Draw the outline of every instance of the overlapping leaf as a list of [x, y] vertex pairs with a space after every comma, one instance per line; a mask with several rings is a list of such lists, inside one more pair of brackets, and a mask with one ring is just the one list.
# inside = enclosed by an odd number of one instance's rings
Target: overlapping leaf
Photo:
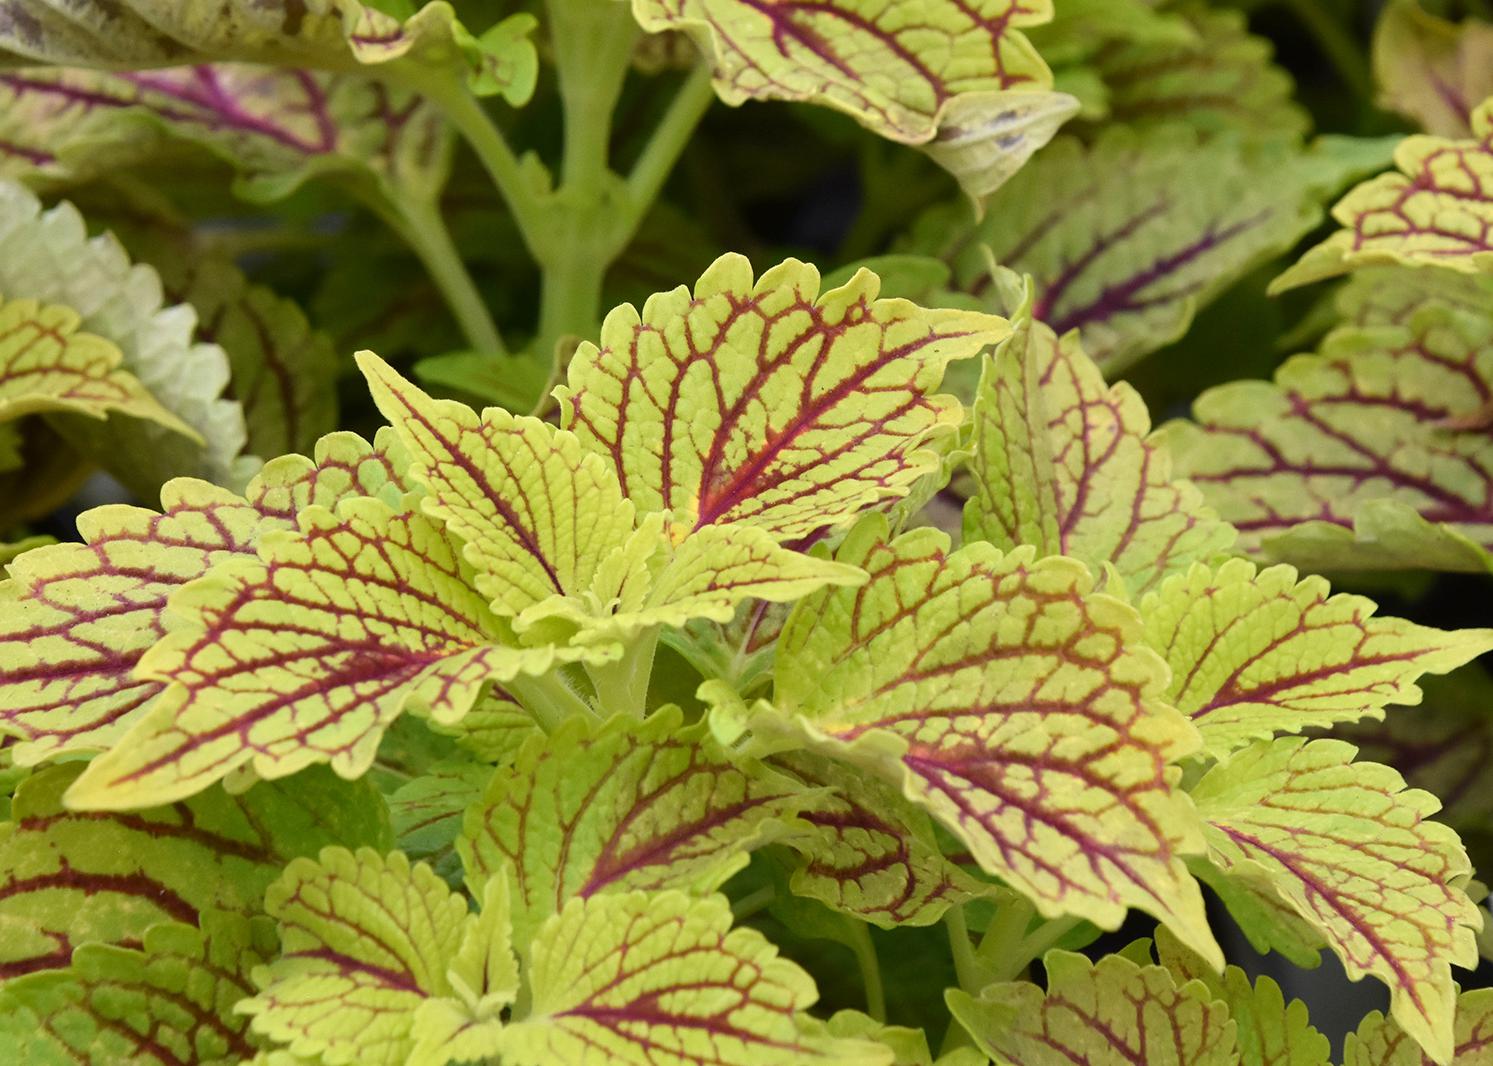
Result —
[[639, 723], [621, 716], [594, 733], [579, 721], [566, 724], [543, 744], [528, 744], [515, 765], [495, 773], [480, 804], [471, 807], [459, 845], [470, 883], [479, 890], [492, 878], [511, 879], [515, 937], [525, 944], [544, 921], [572, 899], [640, 889], [712, 892], [745, 864], [748, 851], [779, 836], [812, 795], [789, 780], [758, 767], [737, 764], [702, 728], [682, 729], [679, 712], [666, 709]]
[[115, 344], [123, 354], [123, 366], [160, 403], [188, 425], [206, 442], [205, 447], [170, 429], [121, 420], [100, 424], [75, 420], [67, 426], [67, 439], [149, 499], [170, 476], [193, 475], [237, 490], [258, 468], [258, 460], [241, 456], [246, 440], [242, 408], [223, 396], [229, 377], [228, 359], [217, 345], [199, 343], [192, 337], [197, 318], [189, 307], [164, 307], [159, 277], [150, 268], [131, 263], [116, 239], [106, 233], [90, 239], [80, 214], [68, 203], [43, 212], [39, 201], [22, 187], [0, 179], [0, 292], [13, 299], [26, 298], [69, 307], [80, 315], [82, 328]]
[[[436, 764], [395, 790], [388, 798], [391, 822], [397, 847], [410, 858], [426, 863], [448, 883], [457, 884], [461, 878], [461, 863], [455, 849], [466, 809], [480, 801], [493, 769], [480, 763], [452, 761]], [[533, 728], [533, 718], [518, 709], [524, 722]]]
[[975, 489], [965, 509], [965, 539], [987, 539], [1005, 550], [1031, 544], [1043, 555], [1066, 555], [1083, 560], [1096, 569], [1110, 562], [1136, 595], [1157, 583], [1168, 574], [1224, 552], [1234, 540], [1234, 532], [1207, 507], [1196, 487], [1172, 479], [1170, 454], [1147, 436], [1151, 425], [1142, 398], [1125, 383], [1108, 388], [1073, 334], [1060, 340], [1049, 326], [1030, 318], [1030, 294], [1016, 318], [1016, 333], [986, 365], [974, 414], [972, 473]]
[[1447, 673], [1493, 647], [1493, 630], [1441, 631], [1399, 619], [1374, 617], [1375, 605], [1361, 596], [1331, 595], [1327, 581], [1313, 575], [1299, 581], [1295, 569], [1282, 565], [1260, 571], [1247, 560], [1233, 559], [1214, 569], [1199, 565], [1171, 579], [1141, 605], [1147, 643], [1167, 658], [1171, 671], [1170, 702], [1193, 719], [1211, 756], [1222, 756], [1259, 738], [1370, 717], [1382, 719], [1386, 705], [1420, 703], [1416, 681], [1425, 673]]
[[857, 572], [783, 548], [760, 529], [721, 526], [693, 532], [670, 546], [660, 515], [652, 515], [635, 528], [635, 510], [606, 459], [588, 451], [576, 434], [492, 407], [480, 415], [458, 402], [432, 400], [369, 353], [359, 353], [375, 398], [412, 455], [412, 476], [429, 490], [423, 506], [463, 541], [466, 559], [476, 568], [474, 583], [500, 615], [516, 616], [516, 629], [539, 644], [549, 639], [606, 646], [655, 625], [681, 625], [693, 616], [728, 621], [740, 601], [751, 598], [785, 602], [825, 585], [859, 582]]
[[[1367, 1016], [1355, 1031], [1347, 1035], [1344, 1047], [1344, 1066], [1432, 1066], [1432, 1062], [1392, 1019], [1375, 1010]], [[1447, 1066], [1483, 1066], [1493, 1045], [1493, 989], [1478, 989], [1462, 993], [1457, 999], [1455, 1051]]]
[[71, 309], [58, 305], [43, 305], [32, 299], [0, 300], [0, 422], [36, 413], [75, 413], [102, 420], [113, 412], [154, 422], [200, 442], [196, 432], [163, 407], [130, 374], [119, 367], [123, 354], [105, 339], [78, 331], [79, 317]]
[[1487, 565], [1486, 547], [1493, 543], [1493, 446], [1484, 427], [1493, 385], [1486, 361], [1493, 350], [1493, 321], [1460, 309], [1456, 303], [1477, 298], [1474, 288], [1452, 300], [1424, 297], [1431, 282], [1392, 294], [1399, 274], [1380, 275], [1373, 289], [1356, 289], [1347, 314], [1366, 323], [1336, 329], [1314, 355], [1300, 355], [1284, 363], [1272, 382], [1239, 381], [1207, 391], [1194, 404], [1195, 423], [1175, 422], [1162, 431], [1180, 470], [1240, 532], [1242, 547], [1316, 569], [1405, 567], [1478, 571]]
[[270, 529], [292, 527], [296, 512], [312, 503], [330, 507], [343, 497], [391, 491], [398, 500], [397, 462], [385, 442], [374, 448], [349, 433], [324, 438], [312, 460], [290, 455], [267, 465], [243, 499], [208, 483], [184, 480], [169, 483], [162, 492], [162, 513], [121, 505], [98, 508], [79, 516], [78, 529], [85, 543], [52, 545], [20, 556], [10, 567], [12, 578], [0, 585], [0, 662], [5, 669], [0, 689], [0, 732], [21, 739], [13, 753], [25, 763], [71, 751], [92, 751], [109, 747], [162, 689], [161, 683], [134, 674], [141, 656], [165, 635], [164, 610], [171, 594], [231, 555], [252, 555], [257, 539]]
[[[358, 0], [277, 0], [219, 9], [165, 0], [72, 0], [63, 8], [37, 8], [23, 0], [6, 0], [0, 7], [0, 69], [53, 66], [122, 70], [185, 66], [207, 62], [236, 61], [347, 71], [387, 65], [463, 74], [476, 92], [502, 92], [518, 103], [532, 91], [536, 60], [532, 46], [511, 24], [476, 40], [461, 26], [447, 2], [430, 3], [404, 22]], [[516, 24], [527, 30], [531, 20]]]
[[228, 63], [153, 70], [113, 72], [76, 68], [49, 68], [0, 72], [0, 174], [72, 182], [93, 178], [117, 167], [159, 156], [166, 147], [180, 141], [201, 145], [227, 161], [240, 173], [239, 191], [260, 200], [287, 195], [310, 176], [324, 175], [377, 183], [390, 195], [429, 197], [444, 179], [450, 137], [435, 111], [409, 91], [356, 75]]
[[[1021, 31], [1052, 18], [1051, 0], [982, 0], [974, 5], [952, 0], [897, 0], [887, 4], [860, 0], [826, 0], [775, 8], [746, 0], [633, 0], [633, 11], [644, 28], [652, 32], [681, 30], [690, 35], [714, 64], [716, 92], [732, 106], [754, 98], [809, 100], [844, 111], [878, 134], [909, 144], [925, 145], [978, 197], [1000, 184], [971, 163], [969, 142], [982, 141], [986, 166], [994, 162], [1003, 180], [1045, 143], [1072, 112], [1072, 100], [1050, 93], [1052, 74]], [[1035, 99], [1047, 118], [1025, 126], [1020, 117]]]
[[140, 677], [174, 683], [112, 750], [93, 762], [69, 795], [77, 806], [120, 808], [167, 802], [194, 793], [248, 763], [260, 777], [279, 777], [320, 761], [351, 778], [368, 769], [387, 723], [412, 706], [448, 722], [464, 714], [489, 682], [545, 672], [556, 660], [555, 648], [523, 650], [501, 642], [502, 626], [467, 582], [455, 540], [421, 513], [395, 510], [374, 497], [344, 500], [335, 511], [315, 505], [297, 515], [299, 530], [269, 533], [258, 543], [259, 556], [224, 560], [205, 577], [176, 593], [171, 608], [182, 624], [149, 651], [138, 667]]
[[934, 254], [953, 264], [957, 288], [982, 295], [991, 285], [987, 247], [1001, 265], [1036, 278], [1035, 315], [1061, 335], [1079, 328], [1084, 348], [1108, 375], [1183, 334], [1198, 308], [1254, 265], [1292, 244], [1320, 220], [1319, 196], [1378, 163], [1378, 147], [1325, 141], [1304, 154], [1282, 144], [1243, 146], [1229, 139], [1202, 140], [1190, 127], [1162, 126], [1140, 132], [1116, 126], [1089, 148], [1072, 139], [1060, 139], [999, 192], [980, 224], [972, 225], [963, 206], [949, 205], [933, 210], [915, 229], [906, 249]]
[[983, 1049], [998, 1061], [1033, 1066], [1079, 1061], [1094, 1066], [1125, 1066], [1134, 1062], [1158, 1066], [1231, 1066], [1238, 1061], [1235, 1032], [1224, 1003], [1215, 1000], [1200, 982], [1178, 983], [1169, 970], [1157, 965], [1142, 966], [1120, 955], [1109, 955], [1094, 964], [1080, 955], [1055, 950], [1046, 956], [1047, 990], [1026, 982], [992, 984], [975, 996], [956, 988], [946, 993], [950, 1009]]
[[597, 895], [572, 901], [546, 923], [524, 955], [531, 998], [528, 1016], [504, 1028], [498, 1039], [503, 1061], [518, 1066], [545, 1066], [557, 1062], [603, 1061], [624, 1066], [648, 1066], [661, 1060], [688, 1066], [794, 1066], [798, 1064], [841, 1064], [845, 1066], [891, 1066], [889, 1050], [864, 1041], [829, 1037], [804, 1014], [817, 998], [812, 980], [753, 929], [731, 929], [731, 908], [719, 895], [696, 900], [678, 891]]
[[1465, 140], [1419, 135], [1405, 138], [1394, 152], [1397, 171], [1386, 173], [1357, 186], [1333, 208], [1333, 216], [1343, 228], [1313, 249], [1271, 285], [1275, 292], [1342, 274], [1365, 265], [1399, 263], [1414, 266], [1435, 266], [1467, 273], [1493, 273], [1493, 99], [1480, 104], [1471, 114], [1471, 137]]
[[1168, 763], [1194, 750], [1198, 737], [1182, 717], [1160, 702], [1166, 674], [1162, 662], [1140, 645], [1140, 619], [1122, 602], [1092, 592], [1093, 579], [1081, 562], [1057, 557], [1037, 560], [1030, 548], [1003, 554], [983, 543], [950, 553], [944, 535], [925, 529], [883, 543], [884, 525], [868, 521], [848, 538], [838, 557], [872, 574], [865, 589], [820, 593], [799, 605], [780, 639], [774, 704], [751, 723], [758, 731], [802, 732], [829, 754], [859, 762], [883, 773], [960, 837], [982, 867], [1031, 898], [1046, 916], [1077, 915], [1113, 928], [1132, 905], [1150, 911], [1210, 958], [1218, 954], [1203, 917], [1200, 891], [1182, 866], [1181, 855], [1201, 848], [1199, 822], [1176, 787], [1177, 773]]
[[1473, 933], [1483, 922], [1465, 887], [1472, 868], [1454, 832], [1427, 819], [1440, 805], [1429, 793], [1403, 789], [1403, 779], [1388, 767], [1352, 762], [1354, 748], [1340, 741], [1289, 738], [1251, 745], [1208, 773], [1191, 792], [1206, 822], [1212, 862], [1232, 877], [1268, 886], [1320, 932], [1340, 958], [1350, 979], [1372, 973], [1390, 987], [1393, 1018], [1439, 1063], [1450, 1059], [1454, 1042], [1452, 965], [1472, 966], [1478, 957]]
[[834, 790], [800, 815], [815, 831], [789, 839], [788, 843], [800, 853], [800, 865], [792, 876], [791, 887], [794, 893], [816, 899], [856, 918], [886, 928], [901, 925], [927, 925], [940, 919], [950, 906], [957, 906], [985, 893], [988, 888], [943, 856], [927, 813], [914, 806], [889, 785], [848, 766], [808, 751], [777, 756], [774, 762], [811, 786]]
[[81, 768], [71, 764], [42, 769], [25, 780], [16, 793], [10, 821], [0, 836], [0, 980], [67, 965], [74, 946], [86, 942], [138, 944], [148, 928], [166, 920], [196, 925], [203, 910], [216, 909], [245, 914], [257, 913], [263, 892], [288, 860], [332, 844], [387, 846], [388, 830], [380, 801], [368, 785], [342, 782], [325, 772], [302, 775], [291, 782], [258, 784], [238, 797], [214, 790], [166, 808], [112, 816], [64, 809], [60, 799]]
[[946, 397], [929, 396], [950, 360], [971, 357], [1009, 332], [1003, 319], [972, 312], [924, 310], [903, 300], [877, 300], [878, 281], [868, 272], [821, 296], [817, 270], [791, 259], [754, 281], [745, 258], [727, 254], [702, 276], [692, 292], [683, 287], [651, 297], [640, 314], [628, 304], [611, 312], [603, 326], [601, 348], [583, 344], [570, 365], [568, 384], [557, 390], [565, 422], [586, 446], [613, 461], [625, 496], [643, 511], [669, 510], [683, 530], [740, 522], [760, 526], [781, 540], [847, 525], [863, 508], [900, 496], [937, 462], [924, 445], [958, 425], [958, 406]]
[[234, 1066], [255, 1054], [246, 1034], [248, 1019], [234, 1013], [234, 1004], [252, 992], [248, 972], [274, 955], [274, 934], [266, 921], [223, 912], [205, 912], [201, 928], [170, 921], [147, 929], [140, 949], [89, 943], [77, 949], [67, 969], [34, 974], [10, 981], [0, 989], [0, 1055], [15, 1063], [76, 1063], [82, 1066], [111, 1066], [124, 1062], [153, 1066]]
[[1468, 117], [1479, 102], [1493, 95], [1493, 24], [1470, 18], [1456, 25], [1426, 12], [1417, 0], [1389, 0], [1378, 21], [1373, 42], [1373, 68], [1380, 92], [1380, 105], [1413, 119], [1426, 133], [1443, 137], [1468, 137], [1471, 132]]
[[[500, 905], [480, 920], [469, 913], [466, 901], [423, 865], [411, 867], [404, 854], [327, 848], [316, 860], [296, 860], [266, 892], [265, 910], [280, 923], [281, 953], [276, 961], [255, 975], [263, 990], [238, 1008], [253, 1017], [253, 1029], [300, 1055], [335, 1062], [363, 1062], [384, 1066], [442, 1066], [451, 1059], [476, 1059], [471, 1046], [454, 1047], [473, 1037], [490, 1046], [500, 1025], [496, 1010], [511, 1002], [518, 989], [518, 968], [506, 941]], [[463, 1004], [451, 982], [451, 970], [467, 975], [484, 1001], [460, 1023]], [[440, 1023], [459, 1020], [453, 1031]]]

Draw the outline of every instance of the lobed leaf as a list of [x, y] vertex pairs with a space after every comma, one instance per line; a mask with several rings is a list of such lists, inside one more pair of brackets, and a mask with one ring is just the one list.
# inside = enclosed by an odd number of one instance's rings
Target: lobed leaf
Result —
[[[1393, 1019], [1376, 1010], [1365, 1017], [1356, 1030], [1347, 1035], [1344, 1047], [1344, 1066], [1431, 1066], [1432, 1062]], [[1448, 1066], [1483, 1066], [1493, 1042], [1493, 990], [1478, 989], [1461, 993], [1457, 998], [1455, 1047]]]
[[569, 366], [568, 384], [556, 390], [565, 423], [590, 450], [613, 462], [624, 495], [642, 511], [670, 511], [679, 530], [697, 530], [712, 524], [746, 523], [762, 527], [779, 540], [798, 540], [822, 529], [844, 527], [864, 508], [905, 495], [914, 481], [937, 466], [926, 445], [959, 423], [958, 406], [947, 397], [930, 396], [950, 360], [973, 356], [1008, 333], [1004, 319], [973, 312], [924, 310], [902, 300], [877, 300], [878, 282], [868, 271], [821, 296], [815, 268], [791, 259], [754, 279], [742, 256], [725, 255], [702, 276], [692, 292], [684, 287], [650, 297], [640, 315], [630, 304], [613, 310], [602, 327], [601, 347], [583, 343]]
[[1422, 695], [1415, 683], [1425, 673], [1448, 673], [1493, 647], [1493, 630], [1443, 631], [1392, 618], [1374, 618], [1375, 604], [1361, 596], [1329, 594], [1329, 583], [1314, 575], [1300, 581], [1293, 567], [1279, 566], [1260, 571], [1247, 560], [1233, 559], [1214, 569], [1199, 565], [1171, 579], [1141, 604], [1147, 643], [1167, 658], [1172, 672], [1169, 701], [1194, 721], [1211, 756], [1218, 757], [1275, 734], [1382, 716], [1388, 704], [1418, 704]]
[[1207, 507], [1196, 488], [1171, 477], [1172, 460], [1165, 448], [1148, 438], [1149, 418], [1142, 398], [1124, 382], [1107, 388], [1099, 370], [1084, 353], [1073, 333], [1060, 340], [1048, 326], [1031, 318], [1029, 301], [1016, 317], [1015, 333], [985, 366], [973, 417], [973, 492], [964, 510], [965, 541], [984, 539], [1005, 550], [1032, 544], [1040, 555], [1067, 555], [1098, 569], [1109, 563], [1137, 596], [1195, 561], [1206, 561], [1228, 550], [1234, 532]]
[[[461, 861], [454, 847], [460, 834], [466, 809], [480, 801], [493, 771], [491, 766], [461, 761], [445, 761], [437, 764], [402, 785], [388, 796], [391, 823], [398, 849], [414, 860], [426, 863], [449, 884], [458, 885], [461, 879]], [[534, 728], [532, 716], [515, 708], [522, 721]]]
[[804, 1013], [817, 999], [812, 980], [754, 929], [731, 929], [731, 909], [718, 895], [697, 900], [677, 891], [606, 894], [574, 899], [545, 923], [525, 954], [532, 1001], [527, 1016], [501, 1030], [498, 1045], [504, 1061], [517, 1066], [545, 1066], [557, 1062], [651, 1066], [662, 1061], [687, 1066], [767, 1066], [831, 1062], [845, 1066], [890, 1066], [890, 1051], [873, 1043], [825, 1036]]
[[234, 1015], [234, 1003], [253, 992], [246, 976], [252, 967], [274, 955], [274, 936], [266, 921], [211, 910], [202, 914], [202, 928], [170, 921], [148, 928], [139, 949], [93, 943], [78, 947], [68, 968], [27, 975], [0, 986], [0, 1054], [17, 1063], [61, 1063], [106, 1066], [124, 1062], [153, 1066], [233, 1066], [253, 1056], [254, 1048], [247, 1038], [247, 1019]]
[[1047, 989], [1025, 982], [993, 983], [976, 996], [956, 988], [945, 993], [950, 1010], [985, 1052], [1001, 1062], [1033, 1066], [1079, 1061], [1094, 1066], [1122, 1066], [1143, 1062], [1150, 1066], [1233, 1066], [1238, 1060], [1234, 1028], [1223, 1003], [1213, 999], [1199, 981], [1179, 984], [1168, 970], [1158, 965], [1142, 966], [1121, 955], [1107, 955], [1095, 965], [1081, 955], [1055, 950], [1046, 955]]
[[140, 661], [140, 676], [172, 684], [160, 700], [109, 752], [92, 762], [69, 796], [77, 807], [127, 808], [182, 798], [250, 763], [259, 777], [281, 777], [317, 762], [328, 762], [341, 776], [354, 777], [368, 769], [387, 723], [412, 707], [443, 722], [461, 718], [488, 684], [546, 671], [556, 660], [555, 648], [523, 649], [501, 644], [502, 628], [466, 580], [456, 542], [424, 516], [367, 497], [344, 500], [336, 511], [310, 506], [298, 514], [299, 531], [278, 531], [261, 538], [258, 557], [227, 560], [173, 597], [172, 612], [181, 622]]
[[1132, 905], [1158, 916], [1209, 957], [1217, 957], [1197, 886], [1183, 867], [1181, 855], [1201, 848], [1197, 818], [1176, 786], [1178, 772], [1168, 764], [1195, 749], [1198, 738], [1186, 721], [1161, 702], [1165, 665], [1140, 644], [1140, 621], [1127, 604], [1093, 592], [1093, 580], [1081, 562], [1057, 557], [1037, 559], [1029, 548], [1005, 554], [979, 542], [950, 553], [946, 536], [925, 528], [885, 544], [877, 522], [867, 522], [848, 538], [837, 557], [872, 575], [865, 589], [822, 592], [796, 607], [779, 643], [773, 711], [750, 723], [756, 729], [802, 733], [827, 754], [859, 763], [884, 775], [959, 837], [982, 868], [1031, 898], [1044, 916], [1076, 915], [1113, 929]]
[[1424, 11], [1416, 0], [1392, 0], [1385, 6], [1375, 28], [1372, 56], [1375, 79], [1380, 88], [1379, 106], [1410, 118], [1429, 135], [1461, 139], [1472, 133], [1468, 118], [1479, 102], [1493, 95], [1493, 25], [1470, 17], [1457, 25]]
[[82, 217], [66, 202], [44, 212], [36, 197], [21, 186], [0, 179], [0, 291], [9, 297], [67, 306], [79, 315], [81, 328], [114, 343], [123, 354], [122, 368], [134, 376], [150, 395], [192, 429], [205, 445], [172, 429], [133, 422], [69, 422], [65, 432], [70, 443], [121, 478], [141, 496], [152, 499], [170, 477], [192, 475], [238, 490], [252, 475], [260, 462], [240, 454], [246, 443], [243, 413], [238, 404], [223, 395], [229, 379], [228, 359], [219, 347], [194, 341], [195, 315], [189, 307], [165, 307], [159, 278], [151, 268], [132, 263], [111, 234], [89, 238]]
[[1332, 215], [1343, 228], [1312, 249], [1271, 284], [1272, 293], [1343, 274], [1366, 265], [1396, 263], [1414, 266], [1435, 266], [1467, 273], [1493, 273], [1493, 137], [1493, 99], [1472, 111], [1470, 139], [1457, 139], [1420, 135], [1405, 138], [1394, 152], [1397, 171], [1383, 174], [1355, 187], [1333, 209]]
[[350, 785], [324, 773], [305, 774], [288, 783], [261, 783], [234, 797], [217, 788], [168, 807], [123, 814], [81, 812], [63, 807], [62, 796], [82, 768], [76, 762], [34, 771], [16, 790], [9, 823], [0, 829], [0, 981], [67, 966], [75, 946], [92, 942], [137, 946], [149, 928], [167, 920], [195, 926], [205, 910], [222, 910], [244, 915], [258, 914], [263, 893], [288, 860], [332, 844], [387, 846], [388, 827], [381, 802], [367, 784]]
[[990, 255], [1003, 266], [1035, 278], [1037, 289], [1033, 314], [1061, 336], [1078, 328], [1083, 347], [1110, 376], [1185, 332], [1197, 308], [1262, 261], [1292, 245], [1321, 219], [1318, 198], [1376, 161], [1377, 149], [1326, 141], [1305, 154], [1283, 144], [1243, 145], [1224, 137], [1204, 141], [1191, 128], [1169, 125], [1140, 131], [1114, 126], [1089, 147], [1067, 137], [1057, 141], [993, 198], [982, 221], [973, 225], [960, 205], [935, 207], [918, 223], [904, 249], [935, 255], [953, 265], [956, 288], [985, 298], [991, 288]]
[[479, 802], [470, 806], [458, 845], [470, 884], [478, 893], [493, 878], [510, 881], [516, 942], [526, 945], [549, 917], [560, 912], [570, 900], [628, 891], [676, 889], [696, 894], [713, 892], [745, 865], [749, 851], [779, 837], [813, 795], [785, 778], [749, 764], [740, 765], [701, 727], [683, 728], [678, 709], [665, 709], [640, 722], [619, 716], [593, 732], [580, 719], [565, 724], [543, 743], [528, 743], [513, 766], [496, 771]]
[[1452, 1055], [1455, 990], [1449, 967], [1476, 964], [1475, 932], [1483, 921], [1465, 888], [1472, 869], [1456, 833], [1427, 819], [1440, 805], [1429, 793], [1403, 789], [1403, 778], [1388, 767], [1352, 762], [1354, 748], [1340, 741], [1291, 738], [1255, 744], [1209, 772], [1191, 792], [1207, 825], [1211, 861], [1231, 877], [1270, 887], [1322, 935], [1341, 959], [1350, 980], [1371, 973], [1389, 985], [1393, 1017], [1434, 1060], [1445, 1063]]
[[[1493, 323], [1437, 297], [1408, 304], [1405, 291], [1389, 299], [1358, 289], [1349, 306], [1366, 324], [1341, 327], [1326, 338], [1317, 354], [1288, 359], [1271, 382], [1236, 382], [1204, 392], [1194, 404], [1194, 423], [1176, 422], [1160, 431], [1183, 473], [1239, 531], [1242, 548], [1316, 569], [1404, 568], [1479, 570], [1487, 565], [1486, 547], [1493, 541], [1493, 448], [1482, 425], [1484, 407], [1493, 400], [1493, 379], [1485, 365], [1493, 346]], [[1386, 289], [1395, 283], [1391, 275], [1375, 285]]]

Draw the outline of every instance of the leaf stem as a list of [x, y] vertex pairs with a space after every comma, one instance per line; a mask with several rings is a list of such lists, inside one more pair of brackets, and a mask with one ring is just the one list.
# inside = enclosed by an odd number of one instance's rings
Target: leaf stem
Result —
[[628, 646], [619, 660], [596, 666], [586, 666], [596, 691], [598, 705], [604, 717], [623, 714], [636, 718], [644, 717], [647, 707], [647, 696], [660, 630], [656, 626], [641, 634]]
[[[977, 995], [983, 985], [980, 976], [980, 968], [975, 957], [965, 916], [962, 906], [954, 906], [946, 913], [944, 920], [955, 968], [956, 975], [960, 988], [972, 995]], [[969, 1046], [974, 1043], [973, 1037], [957, 1018], [951, 1018], [938, 1052], [939, 1058], [960, 1047]]]
[[690, 74], [679, 88], [668, 109], [653, 132], [627, 178], [628, 205], [634, 216], [631, 229], [635, 230], [656, 199], [693, 133], [714, 99], [711, 69], [702, 62]]
[[734, 923], [739, 923], [767, 908], [776, 899], [776, 889], [774, 885], [768, 884], [732, 902], [731, 906]]
[[849, 931], [847, 945], [855, 955], [862, 980], [866, 1003], [866, 1013], [878, 1023], [886, 1023], [886, 1004], [884, 987], [877, 953], [866, 923], [847, 917], [845, 921]]
[[1022, 897], [1013, 896], [999, 907], [995, 917], [983, 936], [976, 953], [984, 967], [988, 981], [1010, 980], [1020, 973], [1028, 960], [1022, 957], [1028, 928], [1035, 913], [1033, 905]]
[[595, 715], [590, 704], [566, 682], [560, 671], [557, 667], [540, 676], [523, 676], [516, 678], [504, 686], [531, 715], [545, 733], [552, 733], [565, 721], [573, 717]]
[[392, 214], [385, 213], [389, 224], [401, 235], [421, 260], [452, 311], [472, 348], [485, 354], [506, 355], [507, 349], [488, 308], [465, 265], [436, 204], [428, 201], [411, 200], [392, 207]]

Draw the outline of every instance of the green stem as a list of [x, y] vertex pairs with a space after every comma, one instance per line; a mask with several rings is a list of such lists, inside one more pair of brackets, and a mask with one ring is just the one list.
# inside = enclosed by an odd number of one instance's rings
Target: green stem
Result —
[[633, 231], [657, 198], [693, 133], [714, 99], [711, 69], [702, 63], [694, 69], [682, 85], [640, 155], [627, 179], [628, 209], [633, 215]]
[[558, 670], [552, 670], [540, 676], [521, 676], [507, 683], [505, 687], [534, 718], [537, 724], [547, 733], [552, 733], [563, 722], [573, 717], [595, 715], [589, 703], [568, 684]]
[[1345, 83], [1360, 99], [1369, 100], [1374, 96], [1373, 78], [1365, 56], [1366, 50], [1323, 5], [1321, 0], [1285, 0], [1286, 4], [1314, 38], [1325, 56]]
[[776, 888], [772, 885], [767, 885], [752, 892], [731, 904], [733, 922], [740, 923], [771, 905], [776, 897]]
[[1015, 897], [1000, 906], [994, 919], [981, 940], [977, 953], [985, 971], [984, 977], [989, 981], [1009, 980], [1021, 972], [1028, 960], [1022, 956], [1028, 928], [1035, 913], [1034, 907], [1023, 898]]
[[487, 306], [465, 266], [435, 203], [418, 200], [411, 200], [394, 206], [389, 221], [417, 254], [450, 307], [472, 348], [484, 354], [507, 355], [507, 349]]
[[[961, 906], [954, 906], [947, 912], [944, 919], [957, 978], [960, 988], [972, 995], [977, 995], [983, 986], [980, 976], [980, 969], [975, 957], [964, 912]], [[973, 1045], [973, 1038], [956, 1017], [951, 1019], [938, 1053], [941, 1057], [960, 1047]]]
[[597, 704], [605, 717], [621, 714], [641, 719], [646, 711], [648, 690], [659, 636], [659, 628], [653, 628], [642, 634], [629, 645], [620, 659], [611, 663], [586, 667], [597, 693]]
[[847, 944], [855, 955], [864, 988], [867, 1014], [877, 1022], [884, 1023], [886, 1019], [886, 1005], [884, 987], [878, 957], [867, 924], [849, 917], [845, 920], [850, 933]]

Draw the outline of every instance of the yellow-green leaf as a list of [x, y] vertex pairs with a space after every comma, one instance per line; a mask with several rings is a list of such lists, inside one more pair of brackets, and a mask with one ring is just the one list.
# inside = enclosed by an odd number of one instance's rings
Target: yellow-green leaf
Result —
[[1479, 102], [1493, 95], [1493, 24], [1472, 17], [1455, 24], [1425, 11], [1417, 0], [1389, 0], [1375, 28], [1372, 53], [1374, 74], [1380, 89], [1379, 105], [1413, 119], [1426, 133], [1443, 137], [1466, 137], [1472, 132], [1467, 118]]
[[1211, 861], [1230, 876], [1270, 889], [1320, 932], [1342, 961], [1351, 980], [1370, 973], [1389, 985], [1393, 1017], [1434, 1061], [1449, 1061], [1454, 1043], [1453, 1011], [1456, 992], [1450, 966], [1472, 966], [1478, 961], [1474, 932], [1482, 926], [1481, 913], [1465, 891], [1472, 867], [1454, 831], [1427, 819], [1441, 806], [1429, 793], [1405, 789], [1402, 777], [1389, 767], [1353, 762], [1354, 748], [1340, 741], [1286, 738], [1247, 747], [1208, 773], [1191, 792], [1206, 822]]
[[[1367, 1015], [1355, 1031], [1347, 1035], [1344, 1047], [1344, 1066], [1435, 1066], [1433, 1062], [1394, 1020], [1375, 1010]], [[1477, 989], [1461, 993], [1457, 998], [1455, 1048], [1453, 1056], [1443, 1066], [1485, 1066], [1493, 1043], [1493, 989]]]

